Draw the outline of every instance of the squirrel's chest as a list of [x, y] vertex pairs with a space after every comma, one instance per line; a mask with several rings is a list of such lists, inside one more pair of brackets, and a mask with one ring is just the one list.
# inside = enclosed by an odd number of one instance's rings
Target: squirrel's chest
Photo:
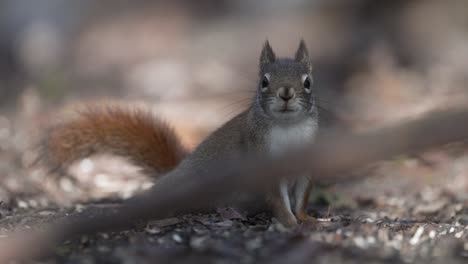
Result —
[[317, 133], [318, 129], [318, 125], [316, 121], [312, 120], [308, 120], [297, 124], [284, 126], [285, 125], [276, 125], [271, 128], [269, 135], [267, 138], [267, 148], [271, 155], [278, 155], [286, 151], [290, 148], [299, 147], [305, 144], [313, 142]]

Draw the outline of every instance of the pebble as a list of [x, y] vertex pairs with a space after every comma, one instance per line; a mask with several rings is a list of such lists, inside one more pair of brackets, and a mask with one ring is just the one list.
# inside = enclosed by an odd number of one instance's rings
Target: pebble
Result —
[[415, 245], [418, 244], [424, 232], [424, 227], [422, 226], [420, 226], [416, 231], [412, 238], [411, 238], [409, 242], [411, 245]]
[[24, 208], [22, 209], [28, 208], [28, 204], [24, 201], [20, 200], [19, 199], [17, 203], [19, 208]]
[[111, 248], [107, 246], [99, 245], [97, 248], [98, 251], [103, 253], [110, 252], [111, 250]]
[[203, 249], [205, 244], [208, 239], [208, 237], [207, 236], [204, 236], [200, 237], [195, 237], [190, 240], [190, 246], [195, 249], [199, 249], [197, 250]]
[[178, 234], [173, 234], [172, 237], [173, 240], [178, 243], [182, 243], [183, 241], [182, 237]]
[[161, 233], [161, 229], [159, 227], [153, 226], [154, 227], [149, 227], [145, 228], [145, 232], [146, 232], [153, 235], [156, 234], [157, 234]]
[[457, 238], [461, 238], [463, 235], [464, 231], [459, 231], [461, 232], [457, 232], [454, 236]]
[[49, 210], [42, 210], [44, 211], [40, 211], [39, 214], [39, 215], [43, 216], [47, 216], [54, 215], [56, 212]]
[[262, 241], [261, 237], [257, 237], [257, 238], [252, 239], [246, 242], [246, 248], [251, 251], [260, 248], [262, 245]]

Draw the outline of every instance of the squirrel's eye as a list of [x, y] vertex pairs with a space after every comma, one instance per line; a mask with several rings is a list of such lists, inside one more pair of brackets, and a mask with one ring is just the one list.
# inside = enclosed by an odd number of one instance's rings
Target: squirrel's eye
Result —
[[268, 87], [269, 83], [269, 81], [267, 77], [265, 75], [262, 80], [262, 88], [264, 88]]
[[263, 76], [261, 84], [261, 88], [262, 92], [265, 92], [268, 88], [270, 82], [269, 79], [269, 75], [268, 73]]
[[308, 75], [304, 75], [303, 78], [303, 85], [305, 89], [306, 92], [310, 92], [310, 88], [312, 83], [311, 84], [311, 80], [309, 76]]
[[307, 79], [304, 81], [304, 87], [308, 89], [310, 88], [310, 82], [309, 78], [305, 78]]

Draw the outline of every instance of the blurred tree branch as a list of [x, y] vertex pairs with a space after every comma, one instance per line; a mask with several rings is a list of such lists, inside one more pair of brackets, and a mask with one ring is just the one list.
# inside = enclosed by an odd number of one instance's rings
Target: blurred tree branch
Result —
[[[164, 177], [150, 190], [125, 202], [122, 206], [95, 217], [91, 217], [84, 212], [67, 217], [58, 223], [50, 225], [43, 231], [13, 233], [0, 241], [0, 263], [6, 263], [10, 260], [19, 260], [35, 258], [46, 255], [60, 242], [82, 235], [100, 232], [121, 230], [133, 226], [136, 221], [143, 221], [196, 211], [211, 210], [214, 201], [224, 200], [230, 193], [240, 190], [258, 192], [281, 177], [309, 172], [315, 181], [331, 183], [349, 179], [350, 171], [376, 161], [389, 158], [399, 154], [414, 153], [453, 142], [468, 139], [468, 111], [452, 111], [445, 112], [433, 113], [428, 117], [381, 130], [355, 135], [348, 134], [338, 131], [330, 131], [313, 146], [308, 146], [301, 150], [294, 151], [276, 159], [253, 156], [247, 157], [241, 160], [217, 162], [202, 175], [197, 175], [196, 170], [182, 176], [174, 173], [169, 177]], [[179, 177], [193, 180], [180, 183]]]

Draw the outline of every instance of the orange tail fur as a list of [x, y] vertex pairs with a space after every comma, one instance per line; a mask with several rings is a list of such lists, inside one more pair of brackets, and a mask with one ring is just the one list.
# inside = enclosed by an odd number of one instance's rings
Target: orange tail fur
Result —
[[50, 129], [41, 144], [38, 160], [53, 170], [62, 169], [69, 165], [73, 162], [96, 153], [108, 153], [125, 157], [150, 173], [162, 173], [173, 169], [181, 160], [185, 156], [186, 152], [173, 130], [164, 122], [156, 118], [149, 112], [139, 109], [127, 109], [117, 106], [89, 106], [80, 111], [77, 118], [60, 124]]

